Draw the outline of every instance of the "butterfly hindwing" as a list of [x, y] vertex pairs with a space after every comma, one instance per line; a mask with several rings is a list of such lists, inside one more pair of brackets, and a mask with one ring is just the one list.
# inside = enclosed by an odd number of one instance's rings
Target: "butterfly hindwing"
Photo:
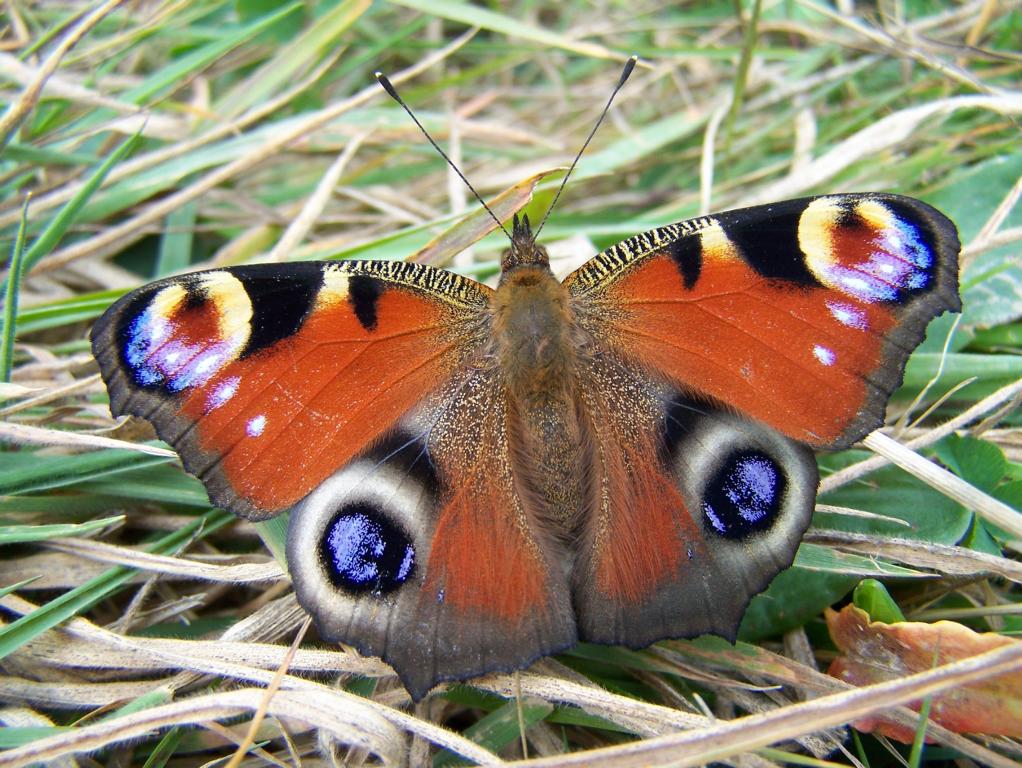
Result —
[[485, 313], [490, 289], [447, 272], [398, 262], [309, 262], [226, 268], [157, 281], [122, 298], [95, 324], [92, 346], [110, 393], [113, 413], [138, 415], [153, 423], [160, 437], [179, 451], [186, 468], [202, 480], [216, 505], [251, 519], [263, 519], [290, 507], [353, 457], [387, 433], [424, 395], [437, 390], [485, 344]]
[[538, 658], [574, 645], [576, 632], [561, 555], [517, 489], [507, 434], [507, 401], [495, 369], [466, 372], [407, 416], [387, 440], [341, 469], [293, 510], [289, 527], [288, 560], [298, 599], [316, 618], [321, 636], [348, 644], [390, 662], [415, 700], [439, 681], [519, 668]]
[[802, 199], [728, 212], [671, 225], [630, 238], [595, 257], [567, 279], [580, 325], [594, 338], [605, 339], [614, 353], [666, 378], [676, 386], [712, 398], [815, 448], [844, 448], [881, 424], [888, 397], [900, 384], [908, 354], [922, 339], [928, 321], [943, 311], [960, 309], [957, 287], [958, 238], [953, 224], [938, 211], [916, 200], [899, 196], [865, 193]]
[[583, 396], [592, 416], [596, 450], [593, 469], [601, 487], [583, 535], [574, 574], [573, 594], [581, 639], [638, 648], [667, 637], [691, 637], [710, 632], [733, 639], [748, 601], [790, 564], [813, 512], [818, 476], [812, 451], [769, 428], [709, 403], [705, 398], [692, 398], [609, 356], [595, 356], [586, 368]]

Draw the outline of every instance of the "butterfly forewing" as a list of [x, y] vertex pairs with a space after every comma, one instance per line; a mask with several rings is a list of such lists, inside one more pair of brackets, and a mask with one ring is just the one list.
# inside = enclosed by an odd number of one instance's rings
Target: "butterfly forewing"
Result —
[[888, 397], [900, 385], [908, 354], [921, 341], [928, 321], [943, 311], [960, 309], [957, 287], [958, 238], [953, 223], [933, 208], [910, 198], [876, 193], [802, 199], [729, 212], [664, 227], [628, 239], [597, 256], [567, 278], [579, 322], [591, 337], [605, 340], [614, 353], [665, 377], [676, 387], [713, 398], [816, 448], [844, 448], [881, 424]]
[[216, 269], [153, 283], [123, 298], [105, 314], [93, 329], [93, 348], [111, 395], [112, 411], [145, 417], [181, 455], [186, 468], [205, 483], [215, 504], [251, 519], [262, 519], [289, 508], [365, 447], [380, 438], [425, 395], [440, 388], [466, 360], [478, 355], [485, 342], [487, 288], [444, 271], [396, 262], [307, 263]]

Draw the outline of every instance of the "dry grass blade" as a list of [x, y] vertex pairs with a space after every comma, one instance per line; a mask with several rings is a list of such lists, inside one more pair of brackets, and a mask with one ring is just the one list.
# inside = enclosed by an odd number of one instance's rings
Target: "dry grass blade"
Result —
[[35, 106], [37, 101], [48, 78], [56, 71], [67, 52], [125, 0], [108, 0], [81, 19], [65, 36], [50, 54], [18, 98], [11, 103], [0, 120], [0, 148], [7, 145], [18, 126]]
[[101, 562], [129, 567], [189, 579], [240, 584], [256, 582], [274, 581], [285, 578], [285, 574], [277, 562], [261, 564], [215, 565], [144, 552], [106, 544], [96, 541], [73, 539], [52, 539], [47, 544], [49, 548]]
[[796, 174], [764, 187], [749, 199], [750, 204], [761, 204], [798, 195], [819, 187], [863, 159], [875, 157], [905, 141], [925, 122], [961, 110], [982, 109], [1009, 116], [1022, 115], [1022, 95], [1006, 94], [995, 96], [960, 96], [939, 100], [897, 112], [872, 123], [799, 170]]
[[[965, 427], [1016, 398], [1022, 391], [1022, 379], [1005, 386], [957, 416], [930, 430], [918, 437], [905, 443], [904, 447], [910, 450], [917, 450], [933, 444], [956, 431]], [[883, 455], [879, 455], [849, 466], [822, 479], [819, 491], [823, 494], [836, 489], [891, 463], [891, 459]]]
[[359, 133], [349, 141], [342, 152], [331, 165], [318, 184], [299, 214], [289, 225], [280, 239], [266, 259], [269, 263], [287, 261], [291, 253], [307, 235], [322, 212], [349, 162], [367, 137], [368, 133]]
[[177, 458], [177, 453], [161, 447], [129, 442], [95, 435], [76, 433], [27, 425], [5, 422], [0, 424], [0, 440], [15, 445], [59, 446], [81, 450], [114, 449], [128, 450], [145, 454], [170, 458]]
[[590, 751], [584, 754], [531, 761], [530, 766], [563, 766], [584, 765], [605, 768], [635, 768], [653, 766], [694, 766], [730, 757], [789, 738], [851, 721], [869, 714], [1006, 672], [1022, 669], [1022, 646], [1009, 646], [904, 678], [789, 706], [764, 715], [755, 715], [725, 723], [694, 733], [673, 734], [636, 743]]
[[[47, 762], [64, 755], [88, 753], [150, 734], [155, 729], [186, 725], [203, 725], [206, 721], [227, 719], [256, 712], [263, 700], [264, 690], [256, 688], [244, 688], [237, 690], [205, 695], [149, 709], [32, 742], [27, 745], [0, 753], [0, 766], [14, 768]], [[332, 706], [329, 697], [312, 698], [299, 692], [281, 691], [270, 701], [266, 711], [274, 717], [293, 719], [328, 732], [340, 742], [365, 749], [374, 754], [385, 764], [398, 764], [402, 762], [400, 749], [401, 737], [395, 727], [368, 707], [361, 707], [355, 702], [343, 707]]]
[[962, 547], [949, 546], [889, 537], [880, 538], [859, 534], [831, 531], [811, 531], [806, 537], [807, 541], [835, 546], [845, 550], [882, 557], [918, 567], [926, 567], [944, 575], [963, 576], [980, 576], [990, 573], [1022, 585], [1022, 564], [1008, 558], [991, 555]]

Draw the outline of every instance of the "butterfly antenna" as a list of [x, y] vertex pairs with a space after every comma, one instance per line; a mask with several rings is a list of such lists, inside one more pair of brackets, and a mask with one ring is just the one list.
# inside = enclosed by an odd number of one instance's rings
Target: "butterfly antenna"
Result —
[[574, 159], [544, 216], [534, 234], [534, 239], [538, 239], [539, 234], [557, 203], [570, 176], [587, 147], [605, 118], [618, 91], [622, 88], [634, 69], [637, 61], [637, 56], [633, 55], [627, 61], [617, 84], [613, 90], [603, 110], [588, 136]]
[[458, 167], [431, 136], [400, 96], [394, 86], [382, 72], [375, 72], [374, 75], [386, 92], [402, 107], [432, 146], [437, 151], [460, 178], [508, 238], [513, 241], [511, 235], [500, 220], [494, 213]]

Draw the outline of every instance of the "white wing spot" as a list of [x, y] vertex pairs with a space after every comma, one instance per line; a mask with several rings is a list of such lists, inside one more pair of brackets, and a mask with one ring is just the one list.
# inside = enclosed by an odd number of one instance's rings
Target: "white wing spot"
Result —
[[826, 366], [831, 366], [835, 363], [836, 357], [835, 353], [828, 348], [816, 344], [813, 349], [813, 355], [819, 362]]
[[265, 415], [260, 414], [249, 420], [246, 426], [246, 433], [252, 437], [259, 437], [263, 432], [266, 425], [266, 419]]

